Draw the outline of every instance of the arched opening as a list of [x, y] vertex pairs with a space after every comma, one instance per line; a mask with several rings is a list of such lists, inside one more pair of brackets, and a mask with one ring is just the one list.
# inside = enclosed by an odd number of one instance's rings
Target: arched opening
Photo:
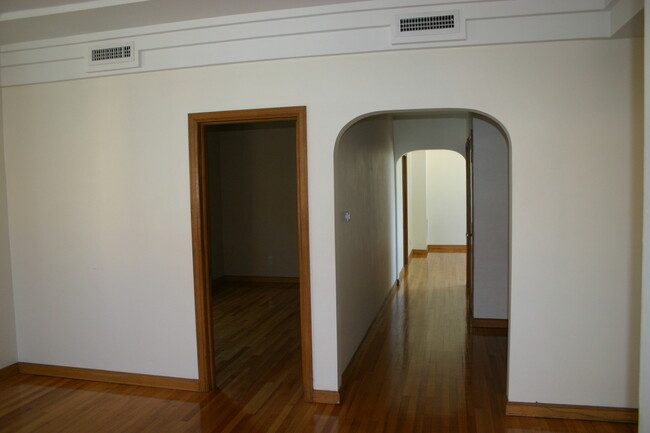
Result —
[[[408, 272], [408, 257], [449, 252], [464, 253], [458, 236], [445, 232], [445, 225], [465, 226], [465, 216], [474, 213], [474, 228], [466, 231], [474, 240], [473, 261], [468, 260], [468, 280], [474, 280], [474, 291], [467, 294], [466, 306], [471, 307], [467, 323], [473, 328], [501, 328], [494, 332], [505, 334], [508, 316], [510, 249], [510, 156], [507, 134], [498, 122], [480, 113], [466, 110], [432, 110], [372, 114], [352, 122], [339, 135], [334, 156], [335, 173], [337, 317], [340, 385], [346, 386], [352, 360], [383, 306], [388, 305], [392, 294], [403, 291], [405, 276]], [[440, 215], [435, 216], [435, 200], [416, 204], [422, 212], [417, 228], [407, 213], [414, 210], [414, 203], [404, 203], [410, 189], [404, 182], [408, 179], [416, 182], [415, 188], [439, 197], [455, 188], [455, 202], [468, 199], [466, 208], [472, 211], [446, 222]], [[473, 164], [469, 169], [469, 185], [459, 198], [457, 181], [452, 187], [450, 179], [445, 180], [443, 167], [449, 167], [450, 162], [436, 161], [435, 152], [466, 157], [468, 143], [473, 144]], [[404, 162], [403, 155], [413, 151], [410, 162]]]

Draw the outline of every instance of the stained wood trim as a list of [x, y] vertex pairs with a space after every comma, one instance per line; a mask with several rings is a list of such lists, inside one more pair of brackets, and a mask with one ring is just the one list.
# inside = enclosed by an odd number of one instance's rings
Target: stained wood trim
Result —
[[467, 253], [467, 245], [428, 245], [426, 250], [430, 253]]
[[638, 409], [570, 405], [535, 403], [530, 403], [508, 402], [506, 405], [506, 415], [515, 416], [550, 418], [596, 421], [628, 423], [638, 423]]
[[194, 276], [199, 381], [200, 391], [211, 391], [214, 386], [214, 366], [211, 318], [211, 306], [209, 264], [209, 245], [207, 225], [205, 166], [203, 135], [204, 128], [209, 125], [241, 123], [254, 123], [292, 120], [296, 122], [296, 149], [299, 262], [301, 343], [303, 392], [305, 401], [312, 401], [313, 387], [311, 324], [310, 269], [309, 242], [306, 122], [306, 106], [199, 113], [188, 114], [190, 169], [190, 182]]
[[80, 368], [27, 363], [21, 363], [18, 363], [18, 371], [23, 374], [46, 376], [111, 383], [152, 387], [178, 390], [189, 391], [199, 391], [199, 384], [197, 379], [191, 379], [119, 372]]
[[189, 114], [189, 133], [190, 188], [193, 264], [195, 303], [196, 331], [199, 384], [199, 390], [205, 392], [211, 391], [215, 385], [212, 330], [211, 321], [211, 298], [208, 249], [209, 241], [207, 237], [207, 205], [205, 171], [205, 148], [203, 140], [205, 127], [207, 119], [204, 114], [195, 115]]
[[426, 258], [428, 254], [428, 251], [425, 249], [412, 249], [409, 255], [409, 259], [414, 258]]
[[508, 319], [500, 319], [478, 318], [472, 318], [472, 327], [479, 328], [503, 328], [508, 329]]
[[311, 400], [315, 403], [330, 404], [340, 404], [340, 396], [339, 392], [335, 391], [319, 390], [314, 390], [312, 395], [313, 399]]
[[15, 375], [19, 373], [19, 367], [18, 362], [14, 364], [10, 365], [1, 369], [0, 370], [0, 381], [7, 378]]

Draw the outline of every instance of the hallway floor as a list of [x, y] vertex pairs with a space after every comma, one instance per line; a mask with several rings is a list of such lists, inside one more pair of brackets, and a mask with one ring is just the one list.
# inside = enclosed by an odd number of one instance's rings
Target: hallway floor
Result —
[[244, 285], [222, 288], [215, 292], [214, 307], [218, 390], [205, 394], [18, 374], [0, 381], [0, 432], [215, 432], [319, 432], [323, 433], [500, 432], [518, 433], [533, 432], [615, 433], [636, 431], [636, 425], [512, 417], [505, 417], [505, 397], [507, 336], [483, 331], [468, 336], [465, 319], [465, 254], [429, 254], [428, 258], [413, 259], [406, 281], [385, 306], [348, 369], [342, 405], [309, 404], [302, 401], [300, 379], [300, 361], [298, 321], [298, 290], [292, 286], [258, 287]]

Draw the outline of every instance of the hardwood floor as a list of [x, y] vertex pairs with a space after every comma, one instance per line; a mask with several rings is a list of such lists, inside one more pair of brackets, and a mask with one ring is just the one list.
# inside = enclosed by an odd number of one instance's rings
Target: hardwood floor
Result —
[[215, 293], [215, 336], [219, 390], [211, 393], [197, 393], [15, 374], [0, 380], [0, 432], [215, 432], [315, 432], [322, 433], [497, 432], [520, 433], [532, 432], [615, 433], [636, 431], [636, 425], [513, 417], [505, 417], [505, 399], [507, 339], [501, 330], [483, 330], [468, 336], [464, 312], [464, 254], [429, 254], [427, 258], [413, 259], [407, 280], [386, 305], [346, 373], [347, 380], [341, 405], [308, 404], [301, 400], [298, 317], [298, 290], [290, 287], [227, 287]]

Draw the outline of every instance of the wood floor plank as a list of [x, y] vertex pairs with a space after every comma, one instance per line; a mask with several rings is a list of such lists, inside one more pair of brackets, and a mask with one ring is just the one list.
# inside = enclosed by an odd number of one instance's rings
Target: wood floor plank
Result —
[[341, 405], [310, 404], [302, 401], [298, 293], [297, 286], [230, 282], [215, 289], [213, 307], [217, 389], [209, 394], [19, 374], [0, 380], [0, 433], [30, 432], [159, 433], [233, 432], [238, 433], [427, 433], [431, 432], [470, 433], [534, 432], [573, 433], [631, 433], [637, 430], [635, 425], [539, 418], [505, 417], [507, 337], [503, 330], [468, 329], [465, 313], [465, 255], [461, 253], [431, 254], [426, 258], [413, 258], [404, 281], [384, 307], [347, 370]]

